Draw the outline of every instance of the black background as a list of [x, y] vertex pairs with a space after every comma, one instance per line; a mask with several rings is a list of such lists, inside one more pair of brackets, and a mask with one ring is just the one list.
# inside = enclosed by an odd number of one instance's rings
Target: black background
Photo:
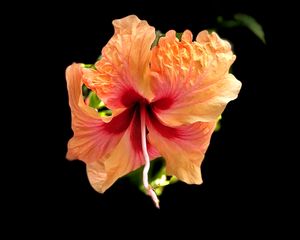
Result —
[[[281, 25], [273, 6], [263, 6], [257, 1], [180, 1], [130, 1], [121, 3], [114, 1], [99, 3], [86, 2], [66, 4], [34, 4], [36, 9], [31, 12], [24, 11], [18, 25], [17, 44], [24, 46], [18, 55], [25, 56], [19, 63], [20, 69], [26, 65], [25, 78], [21, 78], [20, 91], [24, 87], [27, 106], [24, 114], [16, 120], [23, 126], [24, 133], [18, 135], [19, 150], [11, 155], [20, 156], [15, 181], [10, 189], [14, 196], [11, 211], [17, 213], [11, 222], [25, 223], [34, 218], [34, 225], [26, 230], [45, 229], [49, 234], [62, 229], [69, 233], [76, 233], [86, 227], [89, 232], [107, 232], [107, 226], [114, 226], [117, 233], [119, 226], [130, 224], [128, 231], [135, 231], [145, 221], [145, 228], [154, 235], [157, 231], [165, 228], [172, 232], [183, 231], [190, 234], [210, 229], [236, 234], [239, 229], [248, 234], [268, 229], [266, 222], [275, 222], [279, 210], [274, 211], [272, 202], [283, 190], [277, 169], [278, 163], [270, 154], [277, 145], [268, 144], [273, 141], [272, 128], [273, 105], [272, 90], [279, 82], [269, 73], [274, 70], [273, 61], [275, 28]], [[221, 130], [213, 135], [211, 143], [202, 166], [203, 184], [199, 186], [179, 183], [167, 187], [160, 198], [161, 210], [155, 209], [150, 198], [142, 193], [125, 179], [118, 180], [105, 194], [99, 194], [92, 189], [87, 180], [84, 163], [77, 161], [70, 162], [65, 159], [68, 141], [72, 135], [70, 113], [64, 72], [67, 66], [74, 62], [93, 63], [99, 55], [102, 48], [113, 34], [111, 20], [124, 17], [132, 13], [163, 32], [173, 29], [179, 32], [189, 28], [195, 37], [200, 30], [217, 27], [218, 34], [231, 42], [237, 59], [232, 68], [233, 72], [243, 85], [238, 99], [230, 103], [223, 114]], [[246, 28], [225, 29], [217, 25], [216, 19], [219, 15], [230, 19], [236, 13], [243, 13], [251, 15], [263, 26], [267, 44], [265, 45], [252, 33]]]

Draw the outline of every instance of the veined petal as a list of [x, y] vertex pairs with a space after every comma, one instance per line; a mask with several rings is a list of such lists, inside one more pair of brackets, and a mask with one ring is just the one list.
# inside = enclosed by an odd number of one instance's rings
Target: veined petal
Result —
[[155, 37], [155, 29], [148, 25], [147, 21], [142, 21], [134, 15], [131, 15], [127, 17], [113, 21], [115, 32], [113, 36], [102, 50], [102, 58], [95, 64], [96, 70], [89, 69], [85, 71], [84, 82], [89, 88], [95, 91], [99, 97], [105, 104], [109, 108], [113, 111], [120, 108], [127, 108], [137, 101], [143, 96], [149, 99], [153, 98], [150, 88], [149, 61], [150, 63], [151, 53], [150, 49]]
[[159, 44], [153, 50], [151, 62], [152, 79], [151, 86], [155, 96], [152, 103], [152, 108], [163, 122], [171, 126], [176, 126], [198, 122], [198, 121], [205, 122], [215, 121], [221, 114], [228, 102], [236, 98], [241, 87], [241, 83], [232, 75], [228, 73], [231, 65], [235, 59], [229, 43], [219, 38], [216, 33], [209, 34], [207, 31], [203, 31], [198, 34], [196, 42], [192, 42], [192, 35], [190, 31], [185, 31], [182, 36], [181, 41], [177, 40], [175, 31], [168, 31], [165, 37], [160, 38]]
[[201, 184], [202, 180], [200, 168], [201, 164], [210, 141], [211, 136], [214, 130], [216, 122], [199, 122], [188, 125], [177, 127], [176, 128], [165, 126], [156, 116], [152, 116], [148, 120], [147, 126], [149, 130], [148, 138], [150, 143], [157, 148], [160, 153], [166, 160], [166, 170], [168, 175], [174, 175], [181, 180], [190, 184]]
[[[89, 180], [93, 188], [97, 191], [102, 193], [108, 189], [117, 179], [136, 169], [145, 163], [142, 151], [140, 126], [141, 122], [139, 112], [135, 112], [134, 117], [129, 128], [127, 130], [118, 144], [110, 154], [105, 156], [105, 158], [100, 161], [97, 161], [87, 164], [87, 172]], [[150, 159], [153, 159], [159, 156], [158, 151], [151, 145], [147, 142]]]
[[79, 64], [73, 64], [66, 69], [66, 76], [69, 98], [69, 103], [72, 115], [72, 127], [74, 135], [70, 140], [68, 144], [68, 150], [67, 157], [69, 160], [78, 159], [82, 160], [88, 163], [94, 161], [100, 161], [107, 156], [118, 143], [130, 124], [133, 114], [133, 109], [128, 109], [117, 116], [112, 118], [110, 122], [106, 123], [98, 116], [98, 112], [84, 103], [82, 93], [82, 66]]

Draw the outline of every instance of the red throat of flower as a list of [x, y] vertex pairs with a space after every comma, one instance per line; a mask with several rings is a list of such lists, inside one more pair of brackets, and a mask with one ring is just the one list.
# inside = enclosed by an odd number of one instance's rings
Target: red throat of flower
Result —
[[147, 148], [146, 133], [146, 126], [145, 119], [146, 115], [145, 110], [145, 106], [141, 105], [140, 109], [141, 113], [141, 139], [143, 155], [144, 156], [145, 164], [143, 172], [143, 184], [147, 193], [152, 199], [156, 207], [159, 208], [159, 200], [156, 194], [149, 183], [148, 182], [148, 174], [150, 167], [150, 160]]

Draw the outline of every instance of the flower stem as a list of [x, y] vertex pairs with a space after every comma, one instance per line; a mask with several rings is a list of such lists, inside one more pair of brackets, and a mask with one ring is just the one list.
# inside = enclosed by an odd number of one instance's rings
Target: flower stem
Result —
[[156, 207], [159, 208], [159, 200], [156, 194], [149, 183], [148, 182], [148, 174], [150, 167], [150, 162], [149, 155], [147, 149], [146, 133], [145, 114], [145, 107], [141, 105], [141, 138], [143, 155], [145, 160], [145, 166], [143, 170], [143, 184], [147, 192], [147, 193], [152, 199]]

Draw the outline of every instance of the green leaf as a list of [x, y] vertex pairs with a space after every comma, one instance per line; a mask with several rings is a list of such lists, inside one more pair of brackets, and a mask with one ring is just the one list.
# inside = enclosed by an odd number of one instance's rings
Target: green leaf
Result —
[[166, 35], [161, 32], [162, 31], [157, 30], [156, 32], [155, 30], [156, 37], [151, 46], [151, 49], [159, 44], [158, 43], [158, 42], [160, 38], [165, 36]]
[[125, 176], [130, 182], [136, 186], [141, 190], [143, 189], [141, 189], [142, 183], [142, 175], [143, 167], [141, 167], [139, 168], [134, 171], [130, 173]]
[[214, 131], [216, 132], [220, 130], [221, 126], [221, 122], [222, 116], [220, 115], [218, 119], [218, 122], [217, 123]]
[[262, 27], [253, 17], [246, 14], [239, 13], [234, 15], [233, 19], [229, 20], [225, 20], [222, 16], [220, 16], [217, 18], [217, 22], [222, 26], [226, 28], [231, 28], [238, 27], [243, 26], [241, 27], [246, 27], [252, 32], [265, 44], [266, 44], [266, 42], [264, 32]]
[[217, 29], [215, 28], [210, 28], [206, 30], [211, 34], [213, 32], [217, 32]]
[[88, 96], [89, 96], [89, 94], [90, 90], [87, 88], [85, 84], [83, 84], [82, 87], [82, 94], [85, 100]]
[[103, 110], [99, 110], [99, 112], [98, 112], [100, 117], [112, 116], [110, 115], [112, 115], [112, 111], [110, 109], [107, 109]]
[[262, 42], [266, 44], [266, 42], [264, 32], [262, 26], [252, 17], [248, 15], [239, 13], [234, 15], [234, 19], [235, 19], [240, 22], [243, 26], [248, 27]]
[[169, 185], [177, 182], [179, 180], [174, 176], [173, 176], [170, 178], [167, 177], [166, 172], [166, 168], [164, 165], [160, 170], [155, 176], [150, 183], [150, 184], [155, 192], [159, 196], [163, 193], [164, 187], [168, 186]]
[[227, 28], [231, 28], [241, 26], [241, 25], [238, 21], [234, 20], [223, 20], [225, 19], [221, 16], [220, 16], [218, 17], [217, 18], [217, 22], [222, 26]]
[[[148, 174], [149, 182], [149, 183], [158, 196], [160, 196], [166, 186], [177, 182], [179, 180], [174, 176], [173, 176], [169, 179], [166, 174], [166, 168], [162, 158], [160, 157], [150, 162], [150, 169]], [[142, 180], [143, 176], [143, 173], [144, 165], [136, 170], [125, 176], [133, 183], [133, 184], [139, 187], [140, 191], [146, 193]]]
[[95, 92], [91, 91], [88, 97], [89, 97], [89, 106], [96, 109], [99, 109], [101, 106], [102, 101], [99, 99]]
[[183, 34], [182, 32], [177, 33], [179, 32], [176, 33], [176, 37], [180, 42]]
[[84, 69], [85, 68], [89, 68], [96, 69], [94, 64], [83, 64]]

